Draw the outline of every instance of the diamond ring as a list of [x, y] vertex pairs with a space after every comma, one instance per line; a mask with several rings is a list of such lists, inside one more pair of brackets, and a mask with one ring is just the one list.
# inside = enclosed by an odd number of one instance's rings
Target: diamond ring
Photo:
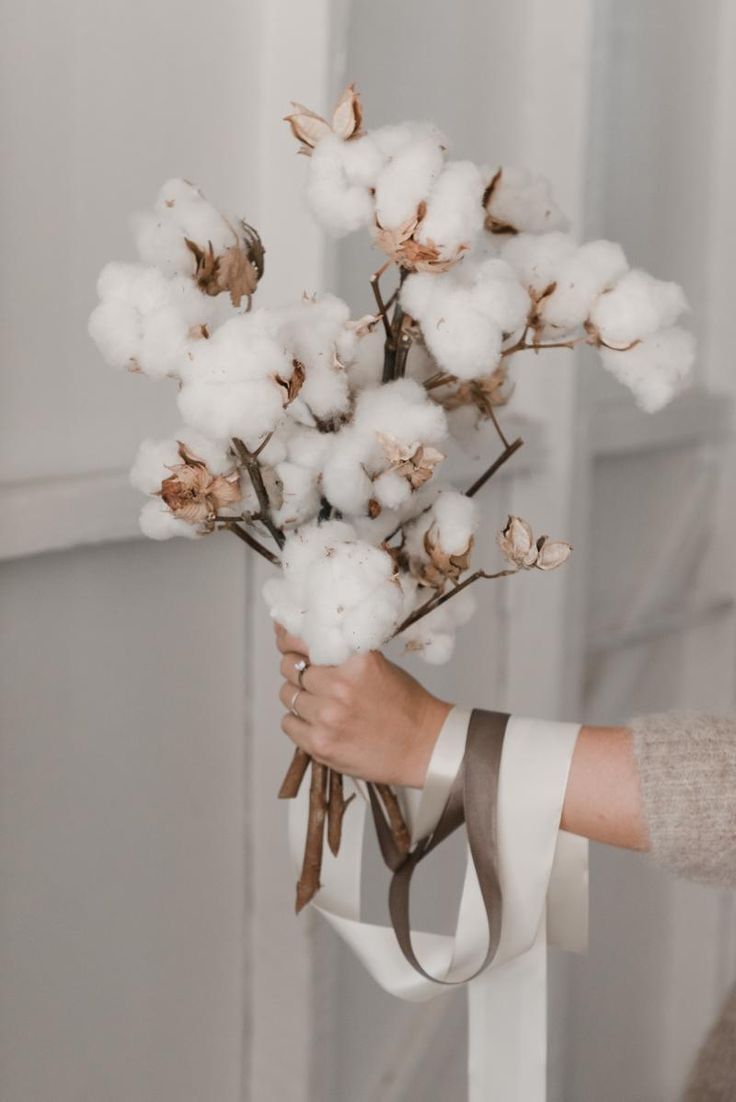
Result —
[[310, 664], [306, 658], [301, 658], [296, 662], [294, 664], [294, 668], [298, 675], [298, 684], [300, 689], [304, 689], [303, 677]]

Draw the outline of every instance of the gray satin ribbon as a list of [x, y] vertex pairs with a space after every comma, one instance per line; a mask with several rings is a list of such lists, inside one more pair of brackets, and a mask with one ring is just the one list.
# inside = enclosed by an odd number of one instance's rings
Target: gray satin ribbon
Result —
[[[497, 803], [501, 758], [508, 715], [475, 709], [471, 716], [463, 760], [435, 829], [428, 837], [419, 841], [409, 854], [398, 851], [374, 785], [367, 785], [380, 849], [385, 863], [393, 873], [389, 894], [389, 912], [395, 935], [404, 957], [419, 974], [438, 984], [452, 986], [466, 983], [484, 971], [496, 954], [501, 936], [502, 898], [498, 866]], [[418, 960], [412, 944], [410, 916], [410, 891], [412, 878], [417, 865], [464, 822], [466, 826], [470, 851], [486, 913], [488, 928], [488, 947], [484, 960], [475, 972], [461, 980], [450, 981], [437, 978], [426, 971]]]

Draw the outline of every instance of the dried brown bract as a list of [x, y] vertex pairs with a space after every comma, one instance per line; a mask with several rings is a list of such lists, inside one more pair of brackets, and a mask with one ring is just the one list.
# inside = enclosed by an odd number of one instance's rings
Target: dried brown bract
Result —
[[486, 377], [459, 382], [454, 389], [435, 398], [446, 410], [451, 411], [468, 406], [475, 406], [482, 418], [486, 419], [492, 416], [493, 409], [506, 405], [510, 397], [510, 390], [507, 386], [508, 374], [505, 364], [501, 364]]
[[233, 306], [238, 307], [244, 297], [250, 300], [264, 271], [265, 252], [260, 237], [252, 227], [243, 221], [239, 234], [233, 229], [234, 243], [220, 253], [215, 253], [210, 241], [204, 248], [189, 238], [185, 238], [187, 247], [196, 259], [195, 279], [201, 291], [213, 297], [225, 291], [229, 292]]
[[171, 475], [161, 483], [160, 497], [176, 518], [198, 527], [202, 533], [214, 531], [216, 517], [223, 509], [231, 506], [241, 500], [240, 477], [237, 471], [224, 475], [214, 475], [207, 467], [205, 462], [188, 451], [184, 444], [179, 443], [179, 452], [182, 462], [169, 468]]
[[394, 262], [404, 270], [414, 272], [444, 272], [453, 267], [467, 250], [467, 245], [460, 245], [453, 256], [448, 258], [442, 256], [438, 247], [433, 241], [421, 242], [416, 240], [415, 235], [426, 214], [426, 204], [423, 202], [418, 205], [416, 213], [398, 227], [392, 229], [383, 227], [377, 222], [374, 231], [374, 240], [377, 246]]
[[498, 533], [497, 542], [504, 557], [517, 569], [538, 569], [549, 571], [562, 565], [570, 556], [573, 546], [563, 541], [551, 540], [546, 536], [542, 536], [535, 543], [531, 526], [520, 517], [510, 515], [503, 531]]
[[407, 480], [414, 491], [432, 478], [435, 468], [445, 458], [444, 453], [433, 447], [416, 442], [405, 446], [390, 435], [379, 433], [378, 437], [390, 465], [388, 469], [398, 474]]
[[362, 111], [359, 94], [356, 90], [354, 84], [349, 84], [342, 93], [329, 122], [323, 117], [300, 103], [291, 101], [295, 110], [283, 119], [289, 123], [293, 134], [301, 144], [298, 152], [310, 155], [313, 148], [324, 138], [332, 134], [345, 141], [362, 136]]

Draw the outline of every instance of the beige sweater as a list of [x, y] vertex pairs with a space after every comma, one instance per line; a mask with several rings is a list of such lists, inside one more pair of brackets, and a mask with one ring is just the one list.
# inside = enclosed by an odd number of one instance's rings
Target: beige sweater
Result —
[[[641, 782], [642, 802], [654, 859], [676, 873], [712, 885], [736, 888], [736, 718], [682, 712], [640, 717], [631, 722]], [[728, 996], [719, 1017], [706, 1038], [689, 1078], [682, 1102], [734, 1102], [736, 1098], [736, 985]]]

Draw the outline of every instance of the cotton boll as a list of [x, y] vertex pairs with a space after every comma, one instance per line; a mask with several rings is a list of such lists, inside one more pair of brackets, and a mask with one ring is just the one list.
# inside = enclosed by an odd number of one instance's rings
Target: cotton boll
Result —
[[349, 386], [354, 392], [381, 383], [384, 355], [384, 332], [382, 327], [375, 326], [363, 335], [352, 340], [349, 356], [345, 347], [338, 341], [337, 349], [339, 357], [346, 367]]
[[319, 512], [320, 500], [315, 473], [310, 469], [288, 462], [282, 462], [276, 466], [275, 471], [281, 485], [282, 493], [282, 505], [274, 511], [274, 521], [280, 527], [290, 527], [311, 519]]
[[372, 450], [372, 441], [357, 433], [352, 426], [348, 426], [335, 435], [332, 448], [326, 458], [322, 476], [322, 487], [324, 495], [333, 506], [348, 515], [358, 515], [367, 512], [373, 489], [373, 484], [364, 467], [364, 459]]
[[386, 156], [370, 134], [363, 137], [342, 142], [339, 148], [343, 168], [350, 184], [368, 188], [374, 188], [378, 175], [385, 164]]
[[381, 227], [391, 229], [398, 228], [415, 215], [419, 204], [426, 199], [435, 180], [442, 170], [444, 154], [435, 132], [430, 131], [399, 150], [379, 174], [375, 187], [375, 212], [377, 221]]
[[476, 503], [472, 499], [461, 493], [450, 491], [444, 491], [438, 495], [432, 509], [437, 540], [442, 551], [450, 555], [460, 555], [466, 551], [477, 527], [478, 520]]
[[374, 209], [373, 199], [367, 187], [351, 183], [345, 169], [341, 147], [343, 143], [336, 137], [328, 136], [321, 141], [313, 151], [310, 160], [306, 196], [311, 209], [319, 222], [334, 237], [342, 237], [372, 222]]
[[283, 390], [275, 382], [268, 380], [237, 382], [204, 379], [185, 382], [180, 391], [177, 400], [180, 413], [185, 421], [202, 432], [217, 437], [241, 437], [249, 448], [255, 449], [276, 426], [283, 413]]
[[646, 338], [632, 348], [622, 351], [601, 348], [600, 353], [604, 365], [617, 379], [631, 390], [640, 408], [652, 414], [667, 405], [670, 400], [685, 387], [689, 380], [695, 355], [695, 340], [690, 332], [676, 326], [658, 332]]
[[283, 571], [281, 579], [272, 579], [263, 590], [273, 617], [306, 641], [312, 662], [320, 664], [339, 664], [352, 654], [374, 648], [388, 639], [399, 621], [402, 605], [402, 592], [394, 578], [394, 562], [386, 552], [356, 539], [353, 528], [338, 521], [305, 525], [288, 537], [282, 555]]
[[118, 369], [140, 370], [136, 359], [140, 343], [140, 329], [139, 318], [136, 312], [128, 303], [121, 301], [104, 301], [97, 305], [90, 316], [88, 326], [89, 333], [106, 362]]
[[475, 303], [472, 282], [469, 286], [454, 271], [440, 275], [415, 274], [407, 278], [402, 289], [401, 302], [405, 309], [420, 322], [422, 333], [428, 349], [441, 368], [460, 378], [468, 379], [488, 374], [498, 361], [503, 341], [502, 331], [483, 302]]
[[541, 314], [546, 324], [563, 333], [574, 330], [586, 321], [598, 296], [613, 285], [627, 270], [626, 258], [620, 246], [612, 242], [601, 240], [584, 244], [561, 264], [557, 277], [555, 291], [543, 300]]
[[186, 237], [203, 248], [210, 244], [216, 254], [238, 243], [239, 236], [234, 227], [205, 197], [199, 189], [183, 179], [173, 179], [166, 182], [159, 192], [153, 213], [147, 211], [132, 218], [134, 233], [139, 254], [144, 263], [158, 267], [166, 276], [183, 275], [191, 278], [195, 274], [196, 264], [195, 257], [186, 245]]
[[410, 499], [412, 491], [409, 482], [395, 472], [389, 470], [378, 476], [373, 483], [373, 495], [382, 507], [390, 509], [397, 509]]
[[[504, 166], [501, 170], [486, 206], [491, 226], [511, 227], [517, 232], [539, 234], [566, 228], [568, 221], [555, 202], [550, 182], [544, 177], [519, 167]], [[486, 177], [490, 182], [494, 173]]]
[[177, 440], [173, 439], [158, 440], [144, 440], [139, 447], [135, 462], [130, 472], [130, 481], [135, 488], [147, 494], [154, 494], [160, 491], [162, 482], [170, 473], [170, 467], [175, 466], [181, 462]]
[[505, 334], [510, 334], [523, 327], [527, 320], [531, 306], [530, 298], [526, 289], [520, 282], [517, 274], [507, 262], [499, 258], [489, 258], [476, 265], [471, 297], [474, 307], [492, 319]]
[[557, 281], [564, 263], [575, 254], [577, 247], [573, 239], [566, 234], [557, 232], [537, 236], [526, 233], [521, 233], [511, 238], [502, 248], [501, 255], [518, 273], [523, 284], [536, 294], [540, 294]]
[[174, 516], [164, 503], [158, 499], [152, 499], [144, 505], [140, 513], [139, 520], [141, 531], [149, 538], [156, 540], [164, 540], [178, 536], [188, 538], [196, 538], [200, 534], [196, 527]]
[[266, 310], [255, 310], [248, 314], [237, 315], [218, 327], [209, 340], [193, 341], [189, 349], [188, 366], [182, 372], [183, 381], [238, 382], [273, 380], [279, 378], [286, 382], [290, 379], [294, 369], [293, 361], [278, 334], [278, 319], [273, 312]]
[[288, 439], [287, 448], [288, 459], [292, 462], [311, 471], [321, 471], [332, 444], [332, 435], [299, 425], [294, 429]]
[[419, 243], [437, 245], [441, 259], [453, 257], [462, 246], [470, 247], [482, 229], [483, 221], [482, 199], [483, 183], [479, 169], [470, 161], [448, 162], [437, 178], [429, 195], [425, 217], [415, 235]]
[[375, 450], [381, 451], [377, 433], [383, 433], [406, 445], [415, 441], [436, 446], [445, 436], [447, 431], [445, 412], [429, 399], [423, 387], [414, 380], [403, 378], [373, 389], [363, 391], [358, 397], [354, 416], [354, 427], [358, 433], [373, 438]]
[[651, 335], [660, 329], [670, 327], [687, 308], [687, 302], [682, 288], [677, 284], [656, 279], [644, 271], [636, 269], [626, 273], [613, 288], [600, 296], [592, 309], [590, 320], [603, 341], [607, 344], [623, 346]]

